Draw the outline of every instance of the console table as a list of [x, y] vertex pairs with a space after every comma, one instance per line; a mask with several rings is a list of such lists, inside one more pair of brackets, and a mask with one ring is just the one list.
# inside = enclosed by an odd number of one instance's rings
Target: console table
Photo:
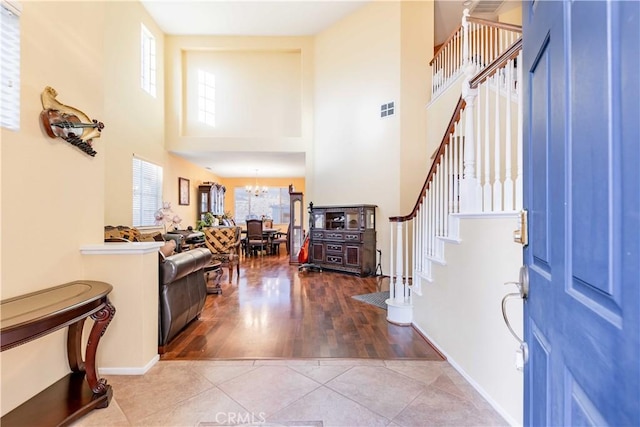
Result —
[[[95, 363], [96, 350], [101, 337], [105, 332], [115, 313], [115, 309], [107, 297], [113, 288], [110, 284], [97, 281], [76, 281], [1, 301], [0, 302], [0, 351], [4, 351], [31, 341], [68, 326], [67, 343], [67, 357], [72, 372], [2, 417], [0, 421], [1, 426], [23, 425], [56, 426], [67, 425], [94, 409], [107, 407], [112, 397], [112, 389], [105, 379], [97, 377]], [[85, 353], [86, 361], [82, 357], [82, 334], [84, 323], [88, 316], [95, 321], [90, 332]]]

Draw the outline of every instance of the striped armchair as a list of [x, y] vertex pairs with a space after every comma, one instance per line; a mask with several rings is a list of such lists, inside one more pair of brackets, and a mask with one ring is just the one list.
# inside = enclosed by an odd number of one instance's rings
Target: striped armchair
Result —
[[211, 251], [213, 260], [220, 261], [223, 265], [227, 265], [229, 270], [229, 283], [232, 283], [233, 273], [233, 267], [235, 266], [239, 278], [239, 254], [241, 238], [241, 227], [225, 226], [219, 227], [208, 227], [203, 229], [206, 247]]

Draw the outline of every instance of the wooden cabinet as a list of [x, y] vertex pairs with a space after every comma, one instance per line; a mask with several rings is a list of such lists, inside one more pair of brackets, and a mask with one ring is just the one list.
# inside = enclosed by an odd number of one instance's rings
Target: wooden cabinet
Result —
[[207, 211], [215, 215], [224, 215], [224, 200], [226, 189], [223, 185], [211, 182], [205, 182], [198, 187], [198, 220], [204, 220], [204, 215]]
[[353, 273], [363, 276], [375, 274], [376, 256], [375, 205], [321, 206], [314, 206], [310, 203], [310, 233], [309, 262], [319, 266], [323, 268]]

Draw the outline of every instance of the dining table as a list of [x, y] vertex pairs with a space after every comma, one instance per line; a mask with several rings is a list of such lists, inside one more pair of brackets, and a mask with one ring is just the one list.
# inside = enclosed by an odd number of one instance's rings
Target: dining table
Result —
[[[263, 228], [262, 230], [263, 238], [267, 240], [267, 253], [270, 254], [272, 249], [272, 242], [274, 238], [278, 233], [282, 232], [280, 229], [276, 228]], [[241, 232], [243, 235], [247, 235], [247, 230], [242, 228]]]

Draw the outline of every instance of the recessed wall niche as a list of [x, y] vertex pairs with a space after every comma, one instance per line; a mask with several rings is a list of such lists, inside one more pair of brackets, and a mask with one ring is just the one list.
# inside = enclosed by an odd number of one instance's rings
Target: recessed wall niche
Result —
[[[300, 50], [220, 50], [210, 51], [195, 50], [183, 52], [184, 80], [182, 86], [184, 93], [182, 136], [207, 137], [270, 138], [301, 137], [302, 75]], [[203, 119], [203, 110], [208, 114], [208, 120]]]

